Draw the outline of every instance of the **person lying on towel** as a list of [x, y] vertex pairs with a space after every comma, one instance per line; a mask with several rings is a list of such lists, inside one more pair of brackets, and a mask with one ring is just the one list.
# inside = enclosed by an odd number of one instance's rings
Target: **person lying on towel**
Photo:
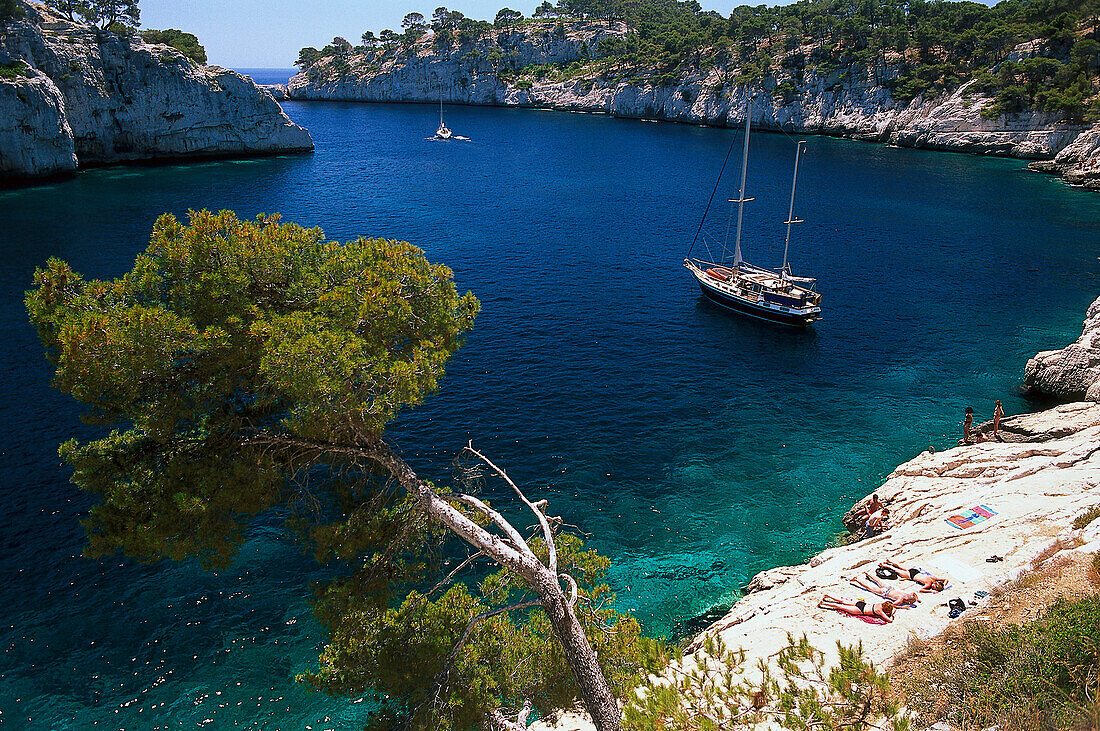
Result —
[[893, 621], [895, 606], [892, 601], [871, 604], [862, 600], [853, 601], [835, 598], [825, 594], [818, 604], [819, 608], [836, 610], [850, 615], [877, 618], [889, 623]]
[[880, 563], [879, 566], [889, 568], [897, 571], [903, 579], [907, 578], [912, 581], [921, 585], [922, 587], [919, 591], [923, 593], [931, 593], [943, 591], [949, 580], [939, 577], [935, 577], [923, 572], [919, 567], [904, 567], [890, 559], [885, 561]]
[[884, 584], [868, 572], [864, 572], [863, 577], [855, 576], [849, 580], [853, 585], [871, 592], [880, 596], [885, 600], [893, 602], [897, 607], [914, 605], [920, 601], [916, 592], [909, 592]]

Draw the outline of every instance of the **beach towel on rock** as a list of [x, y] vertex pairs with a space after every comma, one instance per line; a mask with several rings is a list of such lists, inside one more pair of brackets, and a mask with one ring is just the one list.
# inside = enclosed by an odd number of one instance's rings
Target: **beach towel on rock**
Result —
[[865, 622], [870, 624], [874, 624], [878, 625], [887, 624], [886, 620], [876, 616], [858, 615], [848, 615], [853, 616], [864, 621]]
[[947, 518], [945, 521], [959, 529], [965, 529], [970, 528], [996, 515], [997, 513], [984, 505], [979, 505], [968, 510], [959, 515], [953, 515]]

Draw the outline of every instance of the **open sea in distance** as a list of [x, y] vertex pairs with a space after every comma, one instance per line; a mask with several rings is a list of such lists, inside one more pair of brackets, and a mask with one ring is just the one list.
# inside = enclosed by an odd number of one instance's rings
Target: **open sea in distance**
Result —
[[[0, 192], [0, 370], [0, 492], [6, 524], [0, 534], [0, 725], [6, 729], [355, 728], [370, 704], [311, 694], [292, 679], [314, 662], [324, 636], [306, 607], [307, 582], [320, 575], [273, 521], [259, 520], [234, 567], [213, 575], [190, 563], [147, 566], [120, 559], [82, 559], [80, 520], [90, 501], [72, 486], [55, 450], [70, 435], [89, 435], [75, 403], [49, 388], [51, 373], [21, 304], [35, 267], [57, 255], [89, 277], [114, 277], [129, 269], [158, 213], [230, 208], [247, 217], [271, 211], [344, 241], [362, 235], [408, 239], [454, 270], [458, 286], [479, 296], [483, 311], [435, 397], [399, 418], [389, 436], [422, 475], [447, 480], [453, 455], [470, 439], [612, 559], [612, 586], [650, 634], [672, 634], [678, 623], [739, 597], [739, 588], [760, 569], [807, 560], [840, 531], [839, 516], [899, 464], [927, 448], [953, 445], [967, 404], [986, 420], [1000, 397], [1011, 415], [1030, 407], [1014, 394], [1028, 355], [1075, 340], [1086, 306], [1100, 291], [1100, 197], [1027, 171], [1022, 161], [920, 151], [811, 136], [800, 176], [791, 258], [795, 274], [818, 276], [826, 318], [805, 333], [736, 318], [704, 302], [682, 263], [728, 147], [740, 131], [529, 110], [449, 106], [446, 123], [471, 141], [431, 141], [439, 110], [429, 105], [285, 103], [287, 114], [313, 132], [315, 154], [92, 170], [66, 181]], [[795, 140], [791, 135], [759, 133], [751, 141], [744, 249], [750, 262], [775, 266], [781, 257]], [[734, 153], [704, 230], [712, 240], [724, 237], [727, 199], [736, 193], [740, 149]], [[262, 80], [286, 80], [287, 69]]]

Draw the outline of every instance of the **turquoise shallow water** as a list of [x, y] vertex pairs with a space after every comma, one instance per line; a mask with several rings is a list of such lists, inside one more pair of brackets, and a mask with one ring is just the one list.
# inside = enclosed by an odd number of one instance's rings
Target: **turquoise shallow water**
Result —
[[[245, 215], [276, 211], [337, 238], [382, 234], [412, 241], [455, 270], [459, 286], [476, 292], [484, 308], [466, 347], [455, 357], [439, 394], [395, 425], [391, 437], [424, 475], [445, 480], [453, 454], [470, 438], [613, 559], [612, 584], [651, 633], [663, 633], [711, 606], [731, 601], [756, 570], [806, 559], [839, 530], [839, 515], [898, 464], [926, 447], [953, 443], [966, 404], [987, 418], [997, 397], [1011, 414], [1029, 407], [1013, 393], [1028, 354], [1076, 339], [1084, 309], [1100, 289], [1100, 198], [1026, 171], [1022, 162], [899, 149], [814, 137], [802, 169], [792, 259], [796, 272], [820, 277], [827, 318], [804, 334], [736, 319], [704, 303], [680, 264], [734, 131], [524, 110], [451, 108], [447, 124], [471, 142], [428, 142], [437, 122], [434, 107], [287, 103], [287, 112], [313, 132], [318, 152], [305, 156], [89, 171], [71, 181], [0, 193], [0, 375], [0, 488], [7, 524], [1, 533], [0, 720], [6, 728], [346, 728], [364, 716], [365, 704], [310, 695], [292, 677], [311, 663], [323, 638], [305, 607], [305, 583], [318, 574], [272, 523], [258, 523], [237, 565], [215, 576], [191, 566], [81, 560], [78, 519], [88, 507], [54, 454], [58, 442], [82, 430], [73, 404], [48, 388], [50, 375], [20, 303], [34, 267], [51, 255], [65, 258], [89, 276], [115, 276], [128, 268], [159, 212], [226, 207]], [[774, 265], [780, 256], [794, 138], [760, 133], [752, 141], [745, 249], [750, 261]], [[720, 238], [726, 213], [718, 209], [704, 228]], [[736, 154], [720, 196], [732, 193]]]

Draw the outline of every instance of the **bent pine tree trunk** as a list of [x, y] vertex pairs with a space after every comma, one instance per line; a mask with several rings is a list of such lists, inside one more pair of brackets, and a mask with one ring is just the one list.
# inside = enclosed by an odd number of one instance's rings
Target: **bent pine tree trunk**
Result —
[[563, 590], [558, 575], [536, 558], [532, 553], [513, 546], [481, 527], [439, 495], [411, 469], [409, 465], [385, 442], [379, 440], [365, 450], [389, 471], [409, 493], [416, 496], [429, 514], [441, 522], [462, 539], [523, 579], [539, 597], [542, 606], [546, 612], [580, 689], [583, 701], [598, 731], [620, 731], [621, 713], [593, 650], [573, 609], [573, 600]]

